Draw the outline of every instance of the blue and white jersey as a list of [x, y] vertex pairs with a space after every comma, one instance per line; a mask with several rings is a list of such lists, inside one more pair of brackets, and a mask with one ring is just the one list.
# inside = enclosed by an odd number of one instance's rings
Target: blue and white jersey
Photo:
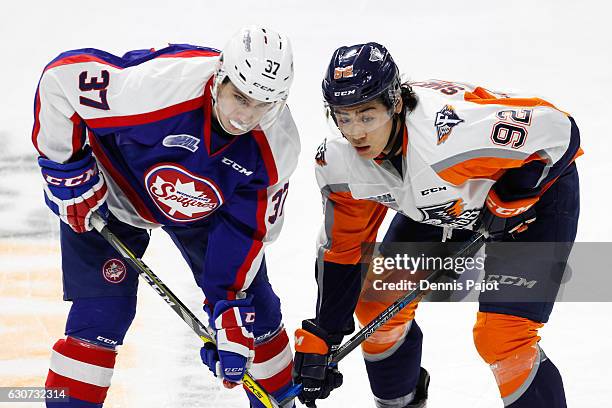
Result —
[[39, 153], [49, 159], [61, 163], [69, 161], [88, 141], [106, 179], [109, 190], [108, 205], [117, 218], [136, 227], [149, 228], [160, 226], [189, 226], [195, 223], [210, 223], [205, 269], [218, 276], [217, 293], [205, 293], [212, 301], [233, 297], [235, 293], [248, 287], [261, 264], [265, 246], [277, 238], [283, 223], [283, 209], [288, 191], [289, 177], [295, 169], [300, 149], [299, 135], [287, 106], [276, 122], [265, 131], [257, 129], [245, 135], [229, 138], [211, 130], [211, 93], [212, 77], [219, 60], [219, 52], [213, 49], [188, 45], [172, 45], [160, 50], [136, 50], [119, 57], [97, 49], [82, 49], [63, 53], [47, 65], [40, 80], [36, 95], [32, 141]]

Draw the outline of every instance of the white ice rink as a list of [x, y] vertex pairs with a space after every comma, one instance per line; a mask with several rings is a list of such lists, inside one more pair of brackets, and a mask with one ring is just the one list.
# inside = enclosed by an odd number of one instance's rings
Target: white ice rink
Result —
[[[166, 43], [190, 43], [222, 48], [227, 38], [244, 23], [264, 23], [289, 35], [294, 48], [296, 77], [289, 102], [302, 137], [302, 153], [286, 205], [285, 225], [280, 238], [267, 252], [269, 276], [281, 299], [287, 330], [292, 333], [302, 319], [313, 316], [316, 292], [313, 275], [314, 243], [321, 219], [320, 199], [312, 171], [315, 148], [329, 131], [323, 117], [320, 84], [325, 66], [336, 46], [376, 40], [388, 47], [403, 73], [413, 80], [434, 78], [469, 82], [500, 90], [523, 90], [541, 96], [573, 115], [580, 127], [585, 155], [578, 160], [582, 199], [578, 241], [612, 241], [609, 188], [612, 177], [611, 161], [612, 31], [608, 1], [413, 1], [359, 0], [336, 3], [321, 1], [116, 1], [21, 1], [2, 2], [0, 37], [0, 386], [42, 386], [46, 375], [51, 345], [62, 335], [69, 304], [62, 302], [57, 221], [44, 205], [31, 139], [33, 95], [44, 64], [64, 50], [94, 46], [120, 55], [131, 49], [159, 47]], [[224, 390], [198, 358], [200, 342], [147, 285], [141, 282], [137, 317], [120, 352], [106, 407], [246, 407], [246, 399], [240, 390]], [[425, 336], [423, 364], [432, 375], [429, 408], [484, 408], [501, 406], [494, 378], [473, 347], [471, 331], [478, 305], [474, 303], [422, 303], [416, 316]], [[612, 406], [611, 385], [612, 303], [559, 303], [542, 333], [541, 344], [563, 374], [569, 408], [595, 408]], [[201, 297], [184, 262], [163, 232], [155, 231], [145, 262], [201, 317]], [[340, 365], [346, 383], [319, 407], [373, 407], [365, 370], [358, 350]], [[4, 404], [0, 406], [33, 407], [43, 404]]]

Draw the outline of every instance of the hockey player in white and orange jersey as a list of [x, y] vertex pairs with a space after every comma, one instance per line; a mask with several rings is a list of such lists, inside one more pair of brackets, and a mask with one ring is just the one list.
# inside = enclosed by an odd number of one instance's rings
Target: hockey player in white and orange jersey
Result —
[[[64, 299], [72, 302], [64, 337], [53, 345], [46, 387], [68, 387], [69, 402], [47, 400], [47, 407], [102, 407], [110, 386], [117, 352], [135, 316], [138, 275], [88, 222], [94, 210], [107, 217], [109, 227], [141, 258], [147, 247], [150, 229], [162, 227], [183, 255], [206, 299], [204, 305], [217, 345], [200, 349], [201, 360], [228, 388], [238, 385], [247, 369], [266, 391], [276, 397], [291, 386], [292, 352], [282, 322], [280, 302], [268, 280], [264, 250], [280, 234], [290, 176], [295, 169], [300, 149], [299, 134], [286, 103], [293, 77], [293, 53], [287, 37], [265, 27], [248, 26], [236, 33], [221, 52], [207, 47], [175, 44], [158, 50], [150, 49], [131, 51], [120, 57], [92, 48], [64, 52], [45, 67], [36, 93], [33, 143], [40, 155], [38, 160], [44, 180], [45, 202], [60, 219]], [[249, 392], [252, 407], [262, 407], [262, 403]]]
[[[565, 264], [576, 232], [579, 209], [578, 178], [574, 159], [580, 155], [579, 132], [572, 117], [539, 98], [495, 92], [474, 85], [436, 80], [401, 84], [398, 69], [386, 48], [374, 42], [336, 49], [322, 84], [328, 113], [343, 136], [321, 145], [317, 157], [316, 177], [323, 197], [325, 219], [318, 245], [316, 272], [319, 289], [316, 318], [304, 321], [297, 333], [294, 379], [304, 385], [300, 400], [311, 405], [343, 382], [337, 367], [327, 367], [326, 356], [352, 328], [353, 311], [362, 325], [367, 324], [388, 305], [360, 296], [362, 282], [359, 264], [362, 257], [361, 243], [374, 241], [388, 208], [397, 211], [383, 242], [414, 242], [467, 241], [476, 230], [487, 231], [490, 241], [541, 242], [570, 242], [553, 262]], [[527, 302], [490, 302], [481, 297], [474, 333], [475, 347], [493, 371], [505, 406], [515, 408], [566, 407], [564, 389], [559, 371], [539, 346], [538, 330], [548, 320], [554, 300]], [[420, 365], [422, 333], [414, 318], [417, 304], [413, 302], [363, 343], [363, 356], [377, 407], [422, 407], [426, 404], [429, 375]], [[505, 267], [486, 258], [486, 273]]]

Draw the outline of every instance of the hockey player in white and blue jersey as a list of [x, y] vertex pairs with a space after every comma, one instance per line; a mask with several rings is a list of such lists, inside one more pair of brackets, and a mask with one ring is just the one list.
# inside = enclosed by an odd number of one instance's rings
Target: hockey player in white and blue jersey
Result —
[[[58, 340], [53, 347], [46, 387], [68, 387], [70, 403], [47, 402], [48, 406], [101, 408], [110, 385], [117, 351], [136, 313], [137, 274], [91, 226], [89, 220], [93, 210], [105, 215], [112, 230], [141, 257], [149, 241], [148, 230], [162, 226], [180, 250], [205, 296], [204, 306], [216, 336], [217, 348], [201, 348], [201, 359], [229, 388], [239, 384], [246, 369], [271, 395], [279, 395], [291, 385], [292, 354], [281, 319], [280, 302], [267, 279], [264, 248], [278, 237], [282, 226], [290, 176], [295, 169], [300, 148], [298, 133], [286, 103], [293, 76], [292, 46], [285, 36], [264, 27], [248, 26], [235, 35], [221, 53], [214, 49], [188, 45], [171, 45], [163, 49], [130, 51], [121, 58], [93, 48], [64, 52], [45, 67], [37, 89], [32, 140], [39, 154], [46, 204], [60, 218], [64, 300], [73, 301], [66, 325], [66, 338]], [[252, 406], [261, 407], [261, 403], [249, 394]]]

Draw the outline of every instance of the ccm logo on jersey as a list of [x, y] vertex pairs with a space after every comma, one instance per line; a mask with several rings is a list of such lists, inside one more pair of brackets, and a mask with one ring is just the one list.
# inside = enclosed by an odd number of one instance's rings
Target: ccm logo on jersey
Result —
[[445, 185], [440, 187], [436, 187], [424, 190], [423, 190], [420, 192], [422, 196], [424, 196], [441, 191], [447, 190], [446, 189]]
[[94, 176], [97, 174], [97, 169], [92, 163], [92, 166], [86, 170], [81, 174], [77, 176], [69, 178], [60, 178], [54, 177], [48, 174], [45, 174], [45, 180], [48, 184], [56, 186], [69, 187], [75, 187], [83, 184], [87, 182]]
[[227, 158], [228, 157], [223, 157], [222, 162], [222, 163], [227, 165], [229, 166], [240, 173], [246, 176], [249, 176], [253, 174], [253, 171], [248, 170], [242, 166], [232, 160]]

